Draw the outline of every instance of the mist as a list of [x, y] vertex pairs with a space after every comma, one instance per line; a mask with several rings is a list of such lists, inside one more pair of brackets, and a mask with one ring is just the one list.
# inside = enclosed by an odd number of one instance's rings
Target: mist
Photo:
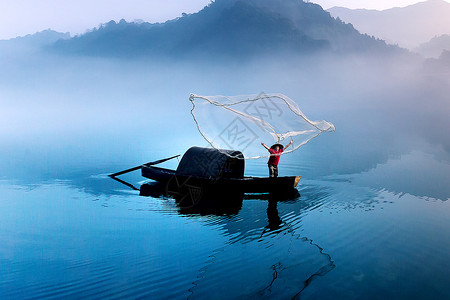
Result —
[[[295, 101], [303, 112], [312, 120], [328, 120], [336, 126], [336, 132], [324, 134], [286, 157], [283, 164], [300, 167], [304, 176], [312, 178], [334, 175], [347, 175], [373, 171], [392, 160], [398, 161], [412, 153], [423, 153], [429, 159], [441, 162], [445, 172], [440, 174], [446, 178], [450, 175], [450, 136], [445, 132], [449, 126], [449, 77], [444, 74], [424, 69], [422, 60], [413, 56], [341, 55], [287, 55], [283, 57], [263, 56], [233, 62], [206, 56], [190, 60], [112, 59], [60, 55], [38, 52], [32, 56], [9, 53], [1, 60], [0, 87], [0, 111], [1, 178], [26, 178], [35, 180], [67, 179], [76, 174], [90, 175], [110, 173], [118, 169], [182, 153], [193, 145], [206, 146], [190, 115], [191, 104], [188, 100], [190, 93], [202, 95], [235, 95], [260, 93], [283, 93]], [[260, 160], [248, 164], [266, 164]]]

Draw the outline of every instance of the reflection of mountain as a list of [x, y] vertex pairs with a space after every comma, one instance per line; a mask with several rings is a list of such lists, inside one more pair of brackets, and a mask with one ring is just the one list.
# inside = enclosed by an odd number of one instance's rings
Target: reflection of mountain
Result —
[[444, 35], [433, 37], [429, 42], [421, 44], [420, 46], [413, 50], [427, 57], [434, 58], [438, 58], [442, 53], [445, 50], [450, 50], [450, 34], [444, 34]]
[[386, 163], [377, 165], [375, 168], [357, 175], [352, 178], [352, 182], [366, 186], [371, 186], [375, 188], [383, 188], [391, 192], [396, 193], [410, 194], [419, 197], [432, 198], [444, 200], [450, 199], [450, 187], [448, 183], [450, 172], [450, 164], [444, 163], [436, 157], [439, 153], [433, 155], [419, 151], [415, 151], [404, 155], [397, 159], [389, 159]]
[[385, 40], [390, 43], [398, 44], [402, 47], [413, 48], [437, 35], [450, 33], [450, 3], [443, 0], [428, 0], [428, 1], [401, 8], [396, 8], [380, 11], [359, 9], [355, 10], [339, 7], [334, 7], [328, 10], [332, 16], [337, 17], [346, 22], [353, 24], [360, 32], [369, 34]]
[[55, 46], [58, 51], [101, 56], [133, 56], [156, 55], [177, 56], [190, 55], [247, 56], [259, 53], [277, 53], [281, 50], [299, 53], [307, 53], [326, 50], [345, 51], [388, 50], [384, 42], [360, 34], [351, 26], [333, 18], [318, 5], [291, 0], [270, 0], [256, 1], [216, 0], [199, 12], [160, 24], [138, 23], [128, 23], [123, 20], [118, 23], [112, 21], [90, 32], [72, 39], [58, 42]]

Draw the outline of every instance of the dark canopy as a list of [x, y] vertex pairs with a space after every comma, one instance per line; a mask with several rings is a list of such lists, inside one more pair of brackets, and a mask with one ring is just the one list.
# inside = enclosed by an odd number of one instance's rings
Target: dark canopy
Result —
[[192, 176], [212, 179], [227, 178], [242, 178], [244, 175], [245, 162], [243, 154], [239, 151], [229, 150], [219, 150], [212, 148], [192, 147], [186, 151], [181, 160], [176, 171], [176, 175], [181, 176]]

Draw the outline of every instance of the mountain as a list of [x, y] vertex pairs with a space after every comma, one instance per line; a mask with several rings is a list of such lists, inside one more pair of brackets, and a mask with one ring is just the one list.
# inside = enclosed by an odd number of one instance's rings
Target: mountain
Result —
[[29, 34], [25, 36], [19, 37], [14, 38], [6, 40], [0, 40], [0, 44], [5, 44], [25, 46], [25, 45], [30, 46], [42, 46], [49, 45], [61, 39], [66, 39], [70, 38], [70, 33], [61, 33], [48, 29], [33, 34]]
[[433, 58], [427, 59], [424, 64], [424, 70], [430, 73], [434, 73], [439, 72], [443, 74], [446, 74], [446, 78], [448, 78], [448, 74], [450, 73], [450, 51], [444, 50], [441, 55], [437, 59]]
[[450, 35], [448, 34], [444, 34], [446, 35], [437, 36], [431, 39], [429, 42], [421, 44], [420, 46], [414, 49], [412, 49], [416, 52], [421, 54], [426, 57], [431, 58], [435, 58], [439, 57], [444, 50], [450, 50]]
[[430, 0], [401, 8], [394, 8], [381, 11], [360, 9], [350, 9], [339, 7], [333, 7], [328, 10], [332, 16], [337, 17], [346, 22], [353, 24], [360, 32], [375, 36], [393, 44], [397, 44], [402, 47], [412, 49], [438, 35], [446, 34], [450, 34], [450, 3], [443, 0]]
[[390, 48], [382, 41], [358, 33], [352, 26], [332, 17], [318, 5], [295, 0], [216, 0], [197, 13], [188, 15], [160, 24], [140, 23], [128, 23], [122, 20], [118, 23], [111, 21], [87, 33], [68, 40], [61, 40], [54, 44], [53, 49], [61, 52], [100, 56], [124, 56], [128, 57], [151, 56], [168, 56], [172, 57], [195, 56], [221, 56], [244, 57], [260, 54], [291, 52], [300, 54], [324, 51], [350, 52], [355, 51], [386, 51]]
[[57, 41], [63, 39], [70, 39], [70, 33], [62, 33], [58, 32], [48, 29], [34, 34], [30, 34], [22, 37], [17, 37], [12, 39], [4, 40], [0, 40], [0, 50], [3, 54], [7, 53], [11, 53], [15, 54], [39, 50], [40, 48], [54, 44]]

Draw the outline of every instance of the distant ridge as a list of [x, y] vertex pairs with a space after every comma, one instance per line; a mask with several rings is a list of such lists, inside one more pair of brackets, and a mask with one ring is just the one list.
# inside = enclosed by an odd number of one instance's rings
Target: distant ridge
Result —
[[0, 43], [5, 44], [13, 44], [41, 46], [51, 44], [61, 39], [70, 39], [70, 33], [65, 33], [57, 32], [51, 29], [47, 29], [36, 33], [18, 37], [6, 40], [0, 40]]
[[340, 52], [342, 53], [368, 51], [393, 51], [384, 42], [359, 33], [351, 26], [333, 18], [318, 5], [295, 0], [216, 0], [197, 13], [187, 15], [161, 24], [139, 23], [129, 23], [123, 20], [118, 23], [111, 21], [87, 33], [68, 40], [59, 40], [52, 48], [56, 51], [83, 55], [102, 56], [136, 57], [149, 56], [187, 57], [208, 55], [215, 57], [246, 57], [262, 54], [273, 54], [285, 52], [300, 54], [314, 53], [324, 51]]
[[0, 40], [0, 54], [10, 54], [17, 55], [22, 53], [26, 53], [35, 52], [41, 50], [46, 47], [53, 44], [57, 41], [63, 39], [70, 39], [70, 33], [63, 33], [57, 32], [49, 29], [43, 31], [28, 35], [14, 38], [6, 40]]
[[401, 8], [394, 8], [382, 11], [358, 9], [351, 9], [340, 7], [335, 7], [328, 9], [333, 17], [337, 17], [346, 22], [353, 24], [355, 28], [361, 32], [380, 38], [392, 44], [398, 44], [399, 46], [411, 49], [415, 48], [436, 36], [444, 34], [450, 34], [450, 3], [443, 0], [430, 0]]
[[443, 51], [448, 50], [450, 50], [450, 34], [444, 34], [444, 35], [433, 37], [429, 42], [421, 44], [420, 46], [412, 50], [419, 53], [426, 57], [433, 58], [437, 58], [441, 55]]
[[441, 54], [437, 59], [433, 58], [427, 59], [424, 64], [424, 66], [425, 70], [434, 73], [438, 72], [447, 74], [447, 77], [450, 73], [450, 51], [444, 50]]

